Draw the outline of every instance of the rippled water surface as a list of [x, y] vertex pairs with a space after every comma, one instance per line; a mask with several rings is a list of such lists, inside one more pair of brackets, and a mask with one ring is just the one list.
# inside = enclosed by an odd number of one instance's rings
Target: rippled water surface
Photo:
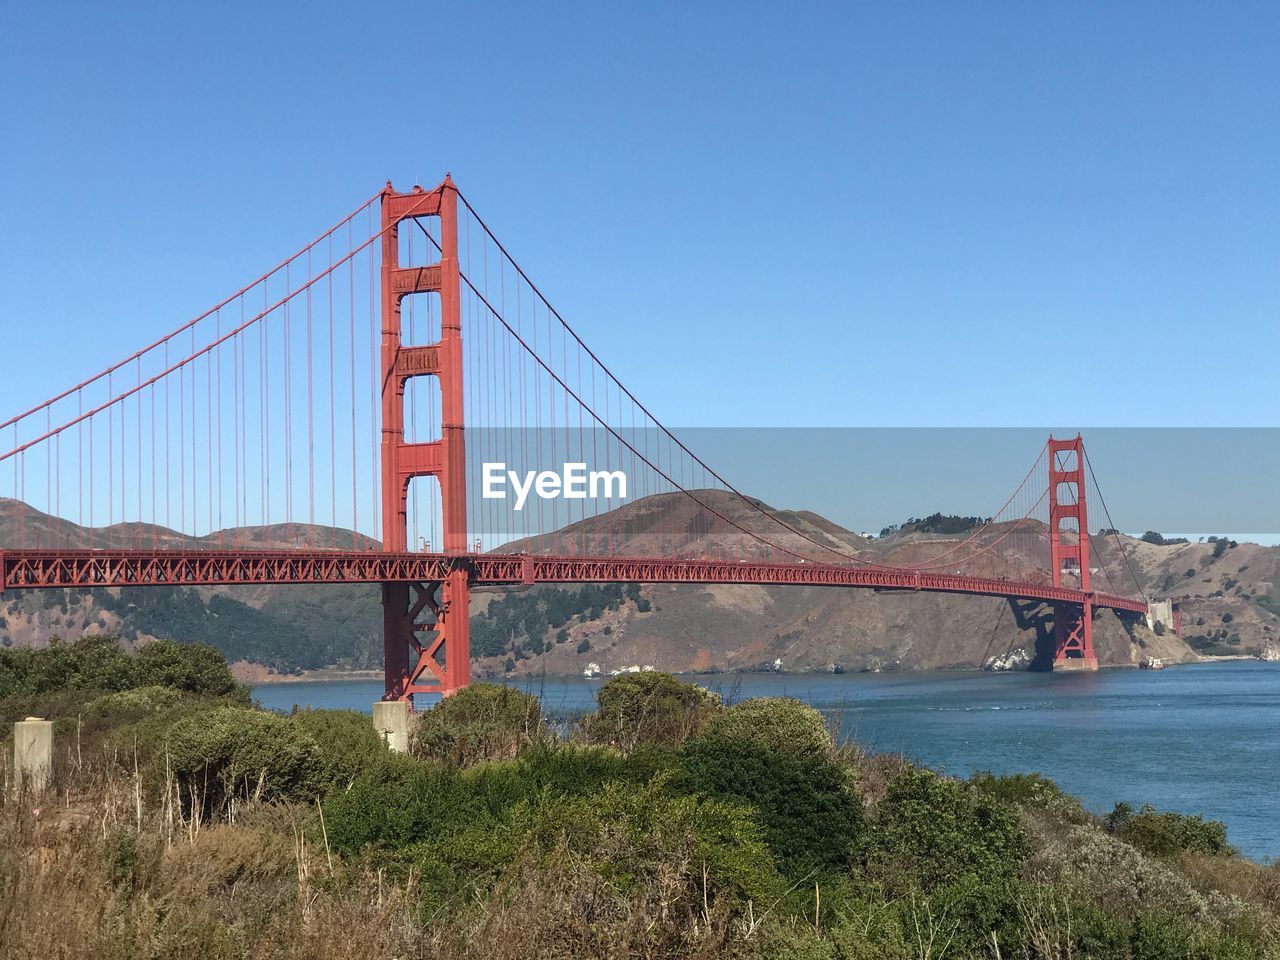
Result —
[[[1105, 671], [1095, 674], [926, 674], [811, 676], [761, 675], [692, 678], [731, 699], [773, 695], [795, 696], [839, 717], [843, 731], [877, 752], [897, 752], [960, 776], [982, 768], [998, 772], [1039, 771], [1102, 813], [1119, 800], [1206, 815], [1227, 822], [1231, 841], [1254, 859], [1280, 856], [1280, 665], [1242, 661], [1147, 671]], [[380, 681], [336, 681], [261, 684], [253, 693], [268, 708], [287, 711], [292, 705], [369, 710], [382, 691]], [[548, 713], [571, 714], [591, 709], [600, 680], [546, 679], [520, 685], [540, 695]]]

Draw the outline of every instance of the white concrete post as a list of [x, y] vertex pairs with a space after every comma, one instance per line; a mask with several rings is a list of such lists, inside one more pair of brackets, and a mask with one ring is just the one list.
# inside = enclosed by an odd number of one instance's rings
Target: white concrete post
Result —
[[372, 709], [374, 726], [384, 740], [391, 751], [399, 753], [408, 753], [409, 745], [410, 706], [407, 701], [379, 701], [374, 703]]
[[33, 793], [39, 793], [48, 786], [52, 771], [53, 745], [53, 722], [33, 717], [29, 717], [14, 724], [14, 752], [15, 786], [20, 791], [24, 789]]

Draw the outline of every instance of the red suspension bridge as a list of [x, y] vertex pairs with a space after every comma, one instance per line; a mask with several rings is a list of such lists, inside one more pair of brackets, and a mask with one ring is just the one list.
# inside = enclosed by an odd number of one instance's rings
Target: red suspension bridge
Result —
[[[694, 453], [622, 384], [551, 305], [448, 177], [436, 189], [398, 193], [389, 185], [309, 244], [210, 310], [99, 373], [0, 424], [0, 590], [312, 583], [377, 583], [383, 591], [386, 698], [457, 690], [470, 680], [469, 597], [474, 585], [594, 582], [793, 584], [984, 595], [1044, 602], [1053, 612], [1057, 668], [1096, 668], [1092, 621], [1098, 609], [1145, 614], [1146, 598], [1108, 514], [1112, 561], [1094, 568], [1087, 504], [1096, 485], [1081, 438], [1049, 439], [1018, 488], [992, 517], [960, 538], [889, 564], [864, 543], [807, 526], [741, 493]], [[536, 477], [536, 495], [517, 507], [502, 487], [552, 463], [565, 475]], [[571, 484], [570, 464], [584, 468], [580, 491]]]

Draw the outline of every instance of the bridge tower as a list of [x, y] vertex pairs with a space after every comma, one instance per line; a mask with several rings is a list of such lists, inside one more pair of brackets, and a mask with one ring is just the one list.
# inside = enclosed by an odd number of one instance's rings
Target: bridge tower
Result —
[[[382, 195], [381, 354], [382, 439], [381, 455], [383, 550], [392, 553], [407, 553], [407, 499], [410, 480], [416, 477], [436, 477], [442, 500], [443, 552], [459, 556], [442, 581], [424, 583], [400, 581], [383, 583], [385, 700], [409, 700], [414, 693], [452, 693], [469, 683], [469, 566], [462, 556], [467, 550], [463, 378], [458, 240], [457, 190], [447, 174], [445, 180], [431, 192], [416, 186], [409, 193], [396, 193], [389, 182]], [[436, 376], [441, 394], [441, 439], [423, 444], [405, 441], [405, 385], [410, 378]], [[404, 345], [401, 321], [401, 302], [405, 296], [435, 292], [440, 299], [441, 339], [431, 345]], [[421, 266], [400, 266], [399, 226], [430, 217], [439, 218], [441, 254], [437, 263]]]
[[1055, 670], [1097, 670], [1098, 666], [1093, 644], [1090, 558], [1083, 443], [1081, 435], [1068, 440], [1057, 440], [1050, 436], [1048, 443], [1051, 565], [1053, 585], [1076, 587], [1076, 583], [1064, 583], [1064, 575], [1078, 579], [1078, 588], [1087, 594], [1083, 604], [1054, 602], [1053, 606], [1055, 630]]

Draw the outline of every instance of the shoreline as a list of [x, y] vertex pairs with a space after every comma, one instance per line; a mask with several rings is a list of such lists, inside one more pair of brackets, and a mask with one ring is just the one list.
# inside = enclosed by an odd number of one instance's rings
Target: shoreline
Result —
[[[699, 679], [778, 676], [783, 677], [904, 677], [948, 674], [952, 675], [1013, 674], [1033, 672], [1025, 670], [985, 670], [981, 668], [953, 668], [942, 670], [938, 669], [861, 671], [838, 673], [826, 671], [735, 671], [713, 672], [700, 671], [672, 672], [674, 677]], [[237, 676], [238, 680], [252, 687], [274, 684], [339, 681], [373, 681], [383, 678], [383, 671], [372, 669], [357, 670], [326, 668], [304, 671], [298, 674], [279, 674], [253, 664], [245, 664], [244, 676]], [[627, 676], [631, 673], [605, 674], [589, 678], [576, 673], [532, 673], [508, 674], [502, 677], [473, 677], [473, 682], [506, 684], [535, 682], [541, 680], [593, 680], [606, 681], [616, 676]], [[1197, 659], [1166, 663], [1164, 669], [1228, 662], [1251, 661], [1261, 663], [1272, 662], [1253, 655], [1235, 654], [1218, 657], [1201, 656]], [[1100, 667], [1099, 672], [1138, 670], [1137, 664], [1113, 664]]]
[[353, 670], [330, 668], [303, 671], [297, 674], [279, 674], [262, 667], [261, 671], [251, 669], [242, 671], [233, 669], [236, 679], [252, 687], [270, 684], [279, 684], [334, 681], [382, 680], [383, 670]]

